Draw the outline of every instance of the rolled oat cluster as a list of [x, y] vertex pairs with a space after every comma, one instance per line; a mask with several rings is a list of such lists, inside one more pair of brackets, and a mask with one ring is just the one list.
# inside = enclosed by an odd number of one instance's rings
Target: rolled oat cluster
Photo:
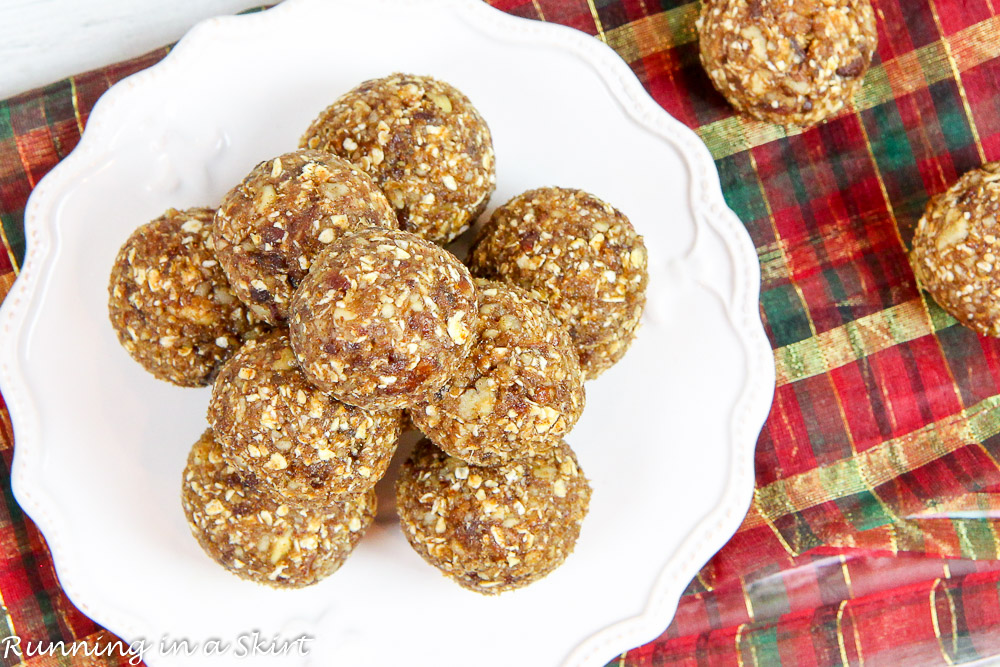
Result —
[[524, 586], [556, 569], [574, 548], [591, 490], [565, 440], [585, 408], [584, 383], [620, 360], [634, 335], [645, 301], [646, 255], [642, 240], [622, 213], [587, 192], [557, 188], [532, 189], [498, 209], [477, 240], [469, 267], [441, 246], [463, 232], [485, 208], [496, 183], [492, 139], [483, 119], [462, 92], [429, 76], [393, 75], [359, 85], [323, 112], [306, 132], [301, 148], [260, 163], [226, 194], [219, 209], [172, 211], [136, 231], [119, 253], [109, 287], [111, 321], [127, 352], [157, 376], [185, 386], [212, 384], [207, 429], [190, 451], [182, 482], [182, 504], [192, 532], [206, 554], [239, 577], [282, 589], [311, 585], [338, 570], [374, 519], [376, 485], [387, 472], [405, 422], [429, 436], [413, 452], [396, 483], [397, 506], [405, 535], [419, 555], [466, 588], [489, 595]]

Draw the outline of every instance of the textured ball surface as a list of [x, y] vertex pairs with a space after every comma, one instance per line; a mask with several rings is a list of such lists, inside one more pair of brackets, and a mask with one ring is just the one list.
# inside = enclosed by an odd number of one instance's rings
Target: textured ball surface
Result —
[[182, 505], [193, 535], [207, 554], [226, 569], [241, 578], [277, 588], [298, 588], [314, 584], [336, 571], [348, 557], [375, 516], [375, 491], [343, 498], [321, 508], [302, 506], [263, 492], [252, 476], [239, 476], [234, 468], [227, 464], [209, 429], [202, 435], [190, 451], [182, 482]]
[[473, 275], [515, 285], [547, 304], [552, 313], [566, 328], [573, 341], [586, 379], [594, 379], [622, 358], [633, 340], [644, 307], [647, 282], [647, 255], [643, 240], [626, 216], [609, 204], [586, 192], [548, 186], [525, 192], [498, 208], [481, 231], [471, 251], [469, 262]]
[[217, 262], [210, 234], [215, 209], [193, 208], [185, 211], [169, 210], [160, 217], [138, 228], [120, 249], [112, 269], [109, 285], [109, 317], [118, 339], [129, 355], [157, 378], [188, 387], [210, 384], [222, 365], [244, 341], [267, 329], [236, 297]]
[[877, 43], [875, 16], [869, 0], [708, 0], [703, 4], [698, 26], [701, 61], [716, 88], [738, 110], [762, 120], [782, 125], [807, 127], [819, 123], [842, 109], [858, 90], [871, 62]]
[[442, 386], [469, 352], [478, 309], [473, 281], [466, 267], [449, 252], [408, 232], [369, 229], [343, 237], [323, 254], [294, 297], [290, 321], [291, 340], [302, 370], [312, 383], [342, 401], [365, 408], [379, 410], [409, 407]]
[[563, 563], [574, 547], [589, 505], [591, 490], [569, 447], [564, 444], [544, 455], [491, 468], [472, 466], [461, 460], [447, 455], [427, 440], [419, 443], [401, 470], [396, 487], [396, 503], [403, 531], [411, 545], [424, 559], [465, 588], [490, 595], [525, 586], [545, 576]]
[[918, 224], [913, 238], [910, 261], [920, 285], [930, 293], [937, 303], [960, 322], [981, 334], [996, 337], [1000, 336], [1000, 248], [1000, 162], [992, 162], [966, 173], [945, 192], [932, 198]]
[[214, 384], [208, 412], [209, 422], [229, 461], [238, 469], [250, 473], [278, 496], [300, 502], [327, 502], [342, 494], [354, 494], [370, 490], [386, 472], [400, 433], [401, 412], [397, 411], [372, 412], [343, 403], [323, 393], [307, 381], [298, 369], [299, 365], [286, 334], [277, 331], [245, 345], [223, 368]]
[[387, 77], [366, 81], [340, 98], [316, 118], [301, 140], [300, 146], [325, 150], [341, 156], [372, 176], [397, 212], [401, 228], [436, 243], [445, 244], [466, 230], [485, 208], [496, 184], [494, 153], [490, 131], [485, 121], [466, 96], [448, 83], [424, 76], [394, 74]]
[[220, 262], [238, 296], [261, 318], [274, 324], [285, 321], [291, 296], [309, 271], [317, 253], [346, 233], [369, 227], [398, 228], [393, 210], [369, 176], [338, 157], [321, 151], [299, 150], [261, 163], [238, 185], [225, 196], [216, 216], [213, 235]]
[[557, 447], [582, 414], [585, 402], [583, 377], [571, 339], [546, 306], [518, 288], [500, 283], [478, 280], [479, 316], [475, 330], [475, 340], [470, 353], [457, 368], [452, 378], [426, 402], [410, 409], [414, 425], [447, 453], [477, 465], [496, 465], [515, 459], [536, 456]]

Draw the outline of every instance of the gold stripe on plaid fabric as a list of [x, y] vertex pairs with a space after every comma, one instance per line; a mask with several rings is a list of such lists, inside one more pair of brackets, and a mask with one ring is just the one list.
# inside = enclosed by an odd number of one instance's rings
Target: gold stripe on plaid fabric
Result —
[[69, 80], [71, 88], [71, 97], [77, 128], [81, 135], [84, 131], [85, 123], [80, 108], [78, 91], [76, 81], [76, 77], [69, 77]]
[[600, 40], [607, 43], [607, 38], [604, 31], [603, 25], [596, 7], [594, 0], [587, 0], [588, 5], [597, 31], [597, 35]]
[[[936, 578], [930, 588], [928, 606], [934, 631], [942, 657], [946, 664], [951, 665], [955, 664], [951, 655], [957, 653], [957, 636], [956, 617], [954, 601], [947, 587], [943, 583], [941, 578]], [[940, 585], [946, 596], [950, 612], [948, 616], [951, 624], [951, 630], [949, 634], [954, 642], [952, 654], [946, 649], [941, 631], [937, 608], [936, 591]]]
[[741, 640], [742, 634], [746, 626], [746, 622], [738, 626], [736, 630], [734, 643], [735, 645], [734, 653], [737, 660], [737, 667], [744, 667], [744, 662], [742, 658], [742, 653]]
[[[953, 78], [957, 84], [957, 88], [974, 141], [981, 162], [987, 161], [974, 115], [972, 111], [961, 75], [962, 70], [954, 58], [951, 40], [945, 38], [942, 42]], [[939, 34], [945, 34], [935, 0], [927, 0]]]
[[6, 274], [0, 278], [0, 301], [5, 298], [16, 276], [20, 272], [20, 267], [7, 236], [6, 232], [2, 224], [0, 224], [0, 238], [13, 270], [13, 274]]
[[997, 50], [998, 32], [1000, 32], [1000, 16], [994, 16], [956, 33], [950, 40], [952, 55], [960, 71], [964, 71], [993, 58], [997, 57]]
[[758, 260], [761, 268], [761, 279], [762, 285], [766, 285], [773, 284], [787, 276], [788, 270], [785, 263], [784, 250], [781, 242], [777, 241], [765, 243], [757, 247]]
[[842, 460], [773, 482], [756, 490], [754, 502], [757, 510], [749, 513], [743, 525], [744, 529], [764, 525], [767, 520], [772, 522], [780, 517], [799, 512], [826, 502], [866, 491], [872, 493], [876, 487], [969, 444], [979, 443], [1000, 432], [1000, 396], [993, 396], [959, 413], [930, 424], [910, 433], [883, 442], [850, 458]]
[[951, 74], [946, 51], [941, 40], [927, 45], [915, 51], [908, 52], [882, 64], [871, 68], [866, 76], [862, 89], [856, 94], [854, 101], [856, 108], [860, 110], [871, 108], [890, 101], [896, 97], [902, 96], [925, 88], [933, 84], [948, 78]]
[[844, 599], [840, 603], [838, 607], [836, 619], [836, 633], [841, 661], [843, 665], [850, 665], [850, 660], [846, 650], [843, 628], [843, 616], [848, 600]]
[[[5, 601], [1, 589], [0, 591], [0, 610], [2, 610], [4, 621], [6, 624], [6, 628], [10, 633], [11, 636], [18, 636], [18, 630], [15, 624], [9, 606]], [[6, 416], [7, 411], [3, 409], [2, 413]]]
[[694, 25], [700, 11], [698, 3], [690, 3], [650, 16], [645, 17], [605, 32], [608, 45], [615, 49], [627, 62], [632, 63], [650, 55], [663, 52], [671, 48], [695, 41], [698, 37]]
[[933, 507], [920, 512], [917, 516], [924, 519], [949, 518], [957, 513], [974, 513], [985, 518], [1000, 519], [1000, 511], [997, 507], [997, 494], [974, 492], [963, 493], [963, 494], [937, 501]]
[[787, 345], [774, 351], [777, 387], [825, 373], [899, 344], [931, 334], [934, 330], [925, 310], [922, 299], [918, 298], [860, 318], [798, 342]]
[[842, 664], [847, 665], [852, 664], [846, 650], [846, 646], [843, 629], [843, 618], [846, 612], [852, 612], [852, 621], [851, 625], [855, 652], [859, 660], [859, 664], [863, 665], [864, 663], [860, 638], [858, 632], [858, 626], [857, 622], [853, 621], [853, 613], [849, 608], [850, 599], [844, 599], [839, 603], [836, 620], [837, 634]]

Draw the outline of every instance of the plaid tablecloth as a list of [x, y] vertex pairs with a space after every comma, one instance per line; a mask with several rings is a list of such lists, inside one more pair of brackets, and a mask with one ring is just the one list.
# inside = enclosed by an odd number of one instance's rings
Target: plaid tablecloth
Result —
[[[698, 61], [694, 23], [700, 3], [677, 0], [491, 0], [496, 7], [512, 14], [574, 26], [609, 44], [625, 59], [659, 104], [702, 136], [715, 158], [728, 204], [738, 213], [755, 243], [762, 269], [761, 314], [776, 356], [777, 384], [774, 406], [757, 445], [755, 501], [737, 534], [692, 581], [669, 628], [659, 638], [620, 657], [621, 665], [923, 665], [954, 664], [1000, 653], [1000, 343], [965, 330], [918, 290], [906, 259], [906, 248], [925, 202], [970, 168], [1000, 157], [1000, 2], [996, 0], [875, 0], [880, 42], [876, 58], [853, 107], [822, 126], [800, 133], [736, 116], [711, 86]], [[24, 255], [23, 206], [34, 184], [76, 145], [94, 102], [112, 83], [163, 58], [164, 49], [134, 60], [68, 79], [0, 103], [0, 215], [5, 253], [0, 253], [0, 295], [8, 291]], [[14, 444], [6, 411], [0, 412], [3, 501], [0, 505], [0, 635], [32, 640], [107, 640], [109, 636], [71, 605], [59, 588], [44, 540], [10, 495], [9, 470]], [[65, 664], [41, 657], [30, 665]], [[0, 650], [2, 665], [18, 663]]]

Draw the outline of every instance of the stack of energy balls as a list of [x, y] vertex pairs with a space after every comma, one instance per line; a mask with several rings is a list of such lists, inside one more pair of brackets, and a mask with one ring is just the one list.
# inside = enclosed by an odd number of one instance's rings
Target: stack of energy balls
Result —
[[296, 150], [258, 164], [214, 209], [172, 210], [135, 231], [119, 252], [109, 286], [111, 322], [128, 353], [156, 377], [184, 386], [212, 385], [207, 429], [189, 453], [181, 499], [193, 534], [210, 556], [239, 577], [277, 587], [305, 587], [338, 570], [375, 517], [375, 485], [385, 474], [404, 428], [411, 423], [426, 435], [403, 465], [396, 486], [396, 505], [404, 535], [421, 556], [464, 587], [491, 595], [536, 581], [562, 563], [574, 547], [592, 492], [572, 450], [564, 441], [585, 408], [584, 384], [621, 359], [634, 336], [643, 309], [647, 279], [644, 243], [623, 214], [592, 195], [576, 190], [546, 187], [524, 193], [499, 208], [479, 233], [467, 265], [443, 247], [468, 229], [486, 207], [496, 184], [493, 142], [484, 120], [461, 91], [430, 77], [397, 74], [360, 84], [315, 119]]

